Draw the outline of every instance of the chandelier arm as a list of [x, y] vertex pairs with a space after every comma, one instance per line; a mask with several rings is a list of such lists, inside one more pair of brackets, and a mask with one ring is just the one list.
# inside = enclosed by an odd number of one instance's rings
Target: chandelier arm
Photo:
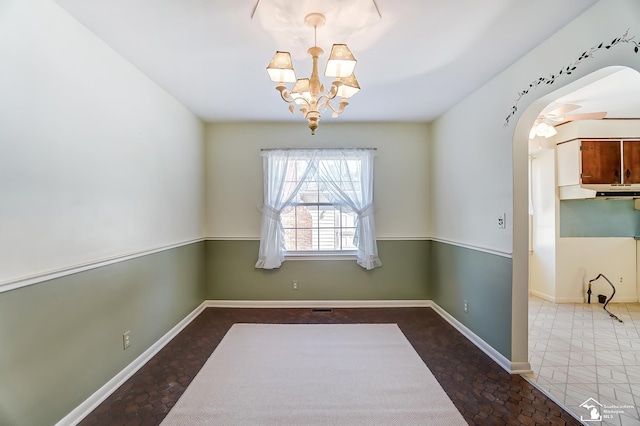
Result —
[[334, 106], [330, 103], [330, 99], [328, 99], [328, 100], [324, 105], [328, 106], [332, 111], [335, 114], [339, 115], [344, 112], [345, 108], [349, 103], [345, 100], [344, 99], [340, 101], [338, 109], [334, 108]]
[[308, 100], [303, 97], [301, 97], [296, 99], [290, 98], [293, 100], [287, 102], [291, 103], [292, 102], [296, 102], [297, 105], [297, 100], [301, 100], [304, 101], [309, 108], [311, 108], [311, 104]]
[[338, 94], [338, 85], [336, 85], [336, 81], [334, 81], [329, 92], [321, 94], [318, 98], [318, 102], [323, 98], [330, 100], [335, 99]]
[[317, 108], [319, 111], [322, 107], [322, 111], [326, 110], [327, 106], [328, 106], [333, 110], [335, 109], [331, 106], [330, 102], [332, 98], [328, 97], [326, 94], [322, 94], [324, 95], [319, 96], [317, 102]]
[[326, 99], [328, 101], [335, 99], [338, 93], [336, 86], [332, 85], [332, 90], [328, 93], [324, 93], [319, 96], [317, 100], [319, 105], [322, 99]]
[[294, 102], [295, 100], [295, 99], [291, 97], [289, 92], [280, 92], [281, 97], [285, 102], [290, 103]]
[[311, 106], [309, 102], [303, 97], [297, 98], [293, 98], [288, 90], [286, 90], [285, 86], [279, 86], [275, 89], [279, 91], [282, 99], [283, 100], [288, 103], [293, 103], [297, 101], [299, 99], [305, 102], [309, 107]]

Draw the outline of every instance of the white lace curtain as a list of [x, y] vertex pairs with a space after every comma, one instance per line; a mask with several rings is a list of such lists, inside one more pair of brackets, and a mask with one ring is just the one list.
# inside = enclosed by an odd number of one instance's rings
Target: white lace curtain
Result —
[[373, 166], [375, 150], [332, 150], [330, 151], [320, 151], [318, 157], [323, 160], [318, 162], [319, 179], [326, 191], [327, 196], [332, 203], [345, 205], [357, 215], [354, 244], [357, 248], [357, 263], [364, 268], [369, 270], [383, 265], [378, 257], [377, 245], [375, 237], [375, 228], [373, 200]]
[[290, 169], [289, 165], [300, 158], [301, 152], [292, 150], [274, 150], [270, 151], [262, 151], [263, 161], [264, 201], [261, 207], [262, 217], [259, 257], [255, 267], [257, 268], [270, 269], [279, 268], [284, 260], [285, 245], [284, 240], [284, 233], [281, 220], [281, 212], [299, 191], [313, 166], [313, 161], [307, 161], [307, 167], [303, 170], [299, 180], [295, 182], [286, 179], [287, 173]]
[[[373, 198], [373, 168], [375, 149], [319, 149], [317, 150], [273, 150], [263, 151], [264, 203], [262, 207], [262, 222], [259, 257], [255, 268], [272, 269], [280, 267], [285, 255], [284, 236], [280, 214], [302, 188], [309, 173], [317, 171], [320, 185], [326, 190], [325, 194], [336, 207], [347, 208], [357, 214], [354, 244], [357, 248], [357, 264], [368, 270], [382, 265], [378, 255], [375, 233]], [[289, 163], [298, 160], [305, 160], [306, 168], [300, 170], [297, 182], [286, 181]]]

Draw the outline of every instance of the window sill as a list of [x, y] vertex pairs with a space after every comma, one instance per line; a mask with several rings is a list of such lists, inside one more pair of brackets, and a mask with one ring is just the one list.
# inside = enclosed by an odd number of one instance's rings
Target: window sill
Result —
[[285, 260], [333, 260], [331, 261], [340, 260], [348, 260], [352, 261], [357, 259], [356, 251], [344, 251], [342, 252], [289, 252], [285, 254]]

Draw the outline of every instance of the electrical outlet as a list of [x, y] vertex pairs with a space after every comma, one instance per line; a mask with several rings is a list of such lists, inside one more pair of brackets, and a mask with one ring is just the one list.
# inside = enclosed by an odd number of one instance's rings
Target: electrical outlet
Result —
[[506, 213], [501, 213], [498, 217], [497, 223], [499, 228], [504, 229], [506, 228]]
[[469, 313], [469, 302], [465, 300], [464, 300], [463, 304], [464, 310], [465, 313]]
[[292, 290], [298, 290], [298, 282], [297, 280], [293, 280], [292, 283]]
[[130, 329], [123, 334], [123, 350], [125, 350], [129, 348], [131, 344]]
[[619, 281], [622, 285], [623, 281], [623, 277], [620, 277], [619, 280]]

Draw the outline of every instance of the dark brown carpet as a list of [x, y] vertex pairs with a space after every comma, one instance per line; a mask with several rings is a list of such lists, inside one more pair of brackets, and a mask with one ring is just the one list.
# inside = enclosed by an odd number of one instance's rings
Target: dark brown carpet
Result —
[[581, 425], [578, 421], [520, 376], [507, 373], [430, 308], [346, 308], [334, 309], [330, 312], [314, 312], [309, 309], [273, 309], [207, 308], [151, 360], [79, 424], [84, 425], [158, 425], [176, 402], [233, 323], [397, 323], [408, 339], [470, 425]]

